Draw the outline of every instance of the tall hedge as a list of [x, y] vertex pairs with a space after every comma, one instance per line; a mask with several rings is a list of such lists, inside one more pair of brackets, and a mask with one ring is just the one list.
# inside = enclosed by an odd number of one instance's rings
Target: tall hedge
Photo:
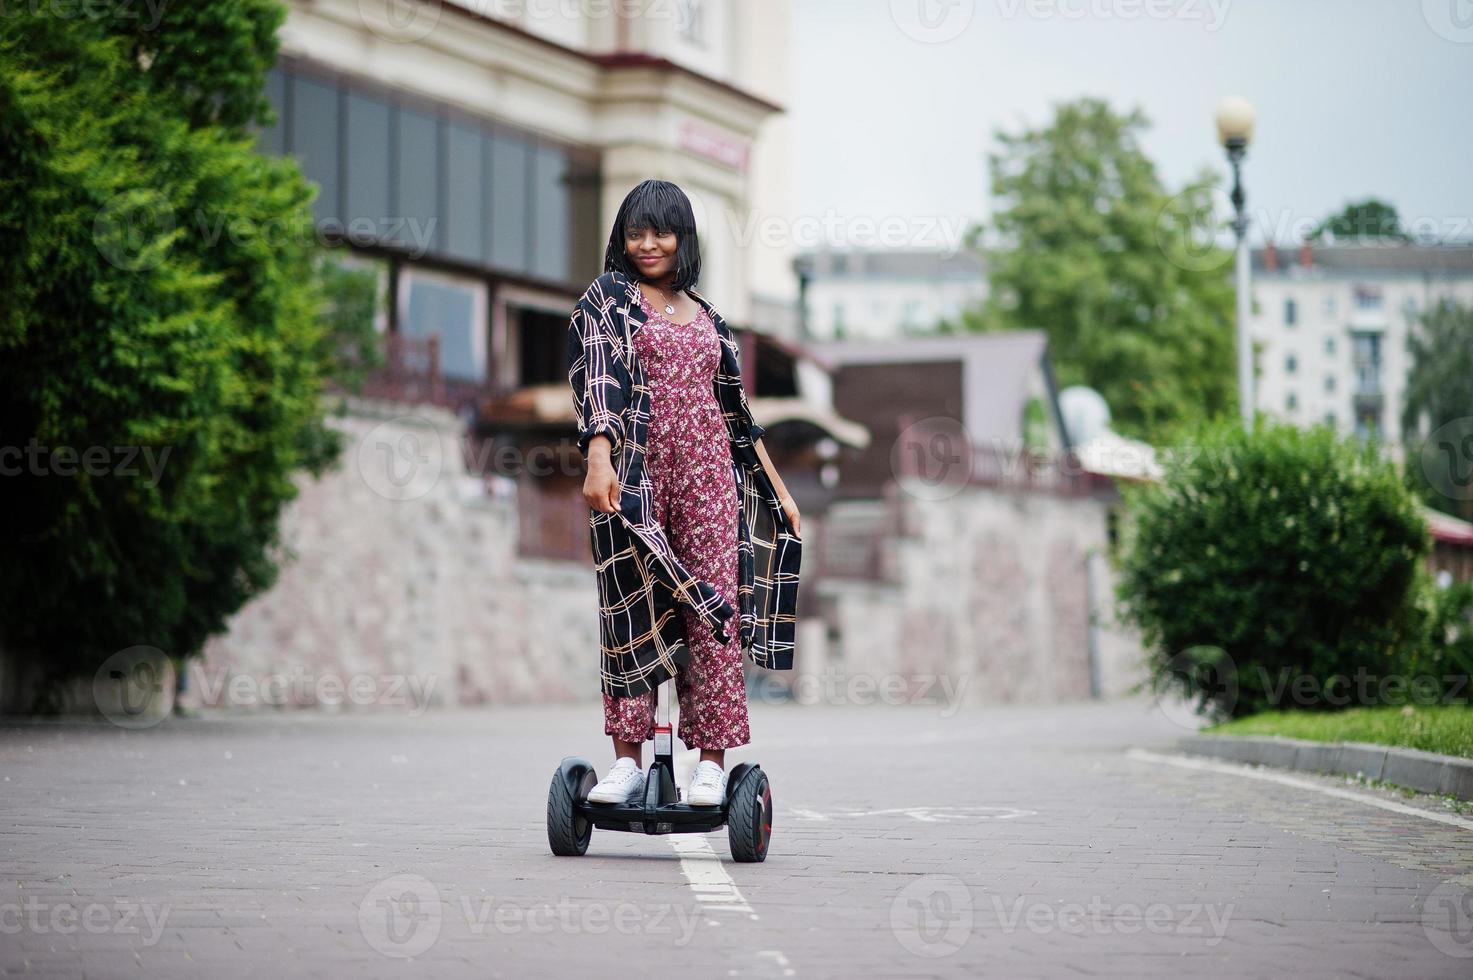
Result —
[[1382, 697], [1387, 679], [1404, 673], [1426, 633], [1426, 610], [1416, 600], [1430, 541], [1424, 518], [1394, 463], [1382, 459], [1373, 443], [1362, 445], [1321, 425], [1307, 430], [1269, 423], [1249, 432], [1234, 421], [1207, 425], [1191, 443], [1165, 455], [1163, 482], [1126, 491], [1127, 531], [1121, 552], [1119, 593], [1127, 619], [1140, 628], [1154, 677], [1161, 686], [1177, 686], [1210, 713], [1240, 715], [1270, 708], [1331, 709]]
[[0, 394], [0, 495], [0, 646], [7, 656], [42, 664], [51, 676], [88, 672], [115, 650], [147, 643], [175, 656], [194, 654], [243, 604], [274, 582], [279, 555], [278, 518], [302, 469], [321, 474], [339, 448], [323, 420], [319, 392], [330, 365], [309, 271], [316, 244], [308, 207], [313, 192], [294, 163], [256, 154], [248, 126], [270, 110], [261, 95], [285, 9], [273, 0], [200, 0], [167, 6], [152, 27], [129, 13], [144, 6], [22, 5], [0, 20]]

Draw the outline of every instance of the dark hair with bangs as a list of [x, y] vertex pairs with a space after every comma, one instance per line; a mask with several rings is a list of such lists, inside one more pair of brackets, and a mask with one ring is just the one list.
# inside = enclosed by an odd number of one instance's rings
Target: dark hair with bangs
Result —
[[652, 228], [658, 231], [673, 231], [677, 237], [673, 289], [679, 291], [695, 286], [699, 281], [701, 266], [699, 243], [693, 211], [688, 196], [675, 184], [665, 180], [648, 179], [635, 186], [624, 199], [615, 217], [605, 255], [604, 272], [620, 271], [635, 281], [646, 280], [628, 256], [625, 246], [625, 234], [629, 228]]

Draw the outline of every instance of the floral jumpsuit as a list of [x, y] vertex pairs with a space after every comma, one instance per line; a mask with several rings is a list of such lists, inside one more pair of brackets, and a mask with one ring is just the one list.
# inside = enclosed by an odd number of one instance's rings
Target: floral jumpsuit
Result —
[[[737, 607], [739, 498], [733, 475], [727, 429], [713, 386], [721, 354], [718, 330], [703, 306], [690, 324], [676, 324], [661, 313], [640, 293], [646, 320], [632, 340], [650, 390], [651, 405], [646, 444], [646, 468], [653, 487], [654, 518], [664, 530], [673, 550], [694, 576], [708, 581]], [[675, 674], [679, 713], [677, 733], [687, 748], [722, 749], [748, 744], [750, 736], [739, 630], [729, 624], [730, 640], [724, 646], [690, 609], [679, 607], [692, 655], [690, 667]], [[605, 734], [636, 743], [654, 738], [654, 690], [632, 697], [604, 696]]]

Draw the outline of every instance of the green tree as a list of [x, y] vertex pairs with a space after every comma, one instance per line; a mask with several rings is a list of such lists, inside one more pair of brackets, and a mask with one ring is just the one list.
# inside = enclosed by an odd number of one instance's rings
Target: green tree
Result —
[[1139, 111], [1119, 116], [1102, 101], [1088, 99], [1060, 105], [1046, 128], [996, 134], [1002, 151], [990, 155], [992, 190], [998, 205], [991, 231], [998, 244], [985, 250], [992, 296], [982, 309], [964, 314], [959, 325], [943, 323], [939, 330], [1045, 329], [1060, 385], [1088, 384], [1105, 395], [1117, 431], [1160, 444], [1202, 417], [1232, 411], [1236, 405], [1232, 283], [1227, 273], [1232, 255], [1214, 242], [1222, 227], [1212, 208], [1213, 177], [1206, 174], [1173, 193], [1165, 188], [1139, 142], [1148, 122]]
[[32, 690], [69, 675], [86, 676], [117, 649], [149, 644], [174, 657], [194, 654], [244, 603], [274, 583], [280, 556], [279, 513], [297, 493], [296, 474], [324, 472], [338, 451], [324, 418], [320, 388], [332, 368], [312, 276], [303, 276], [317, 248], [309, 207], [312, 191], [293, 162], [258, 155], [249, 127], [267, 111], [261, 93], [285, 10], [276, 0], [202, 0], [173, 7], [149, 30], [120, 8], [108, 15], [17, 10], [0, 19], [0, 271], [0, 437], [7, 474], [0, 482], [0, 645], [12, 664], [29, 665]]
[[1331, 241], [1364, 242], [1386, 241], [1407, 242], [1410, 238], [1401, 227], [1399, 215], [1393, 206], [1378, 199], [1372, 198], [1359, 202], [1349, 203], [1338, 213], [1322, 221], [1307, 237], [1312, 240], [1321, 240], [1328, 236]]
[[1409, 481], [1430, 506], [1452, 515], [1473, 521], [1473, 307], [1449, 300], [1430, 306], [1418, 318], [1408, 336], [1409, 368], [1400, 423], [1405, 447]]

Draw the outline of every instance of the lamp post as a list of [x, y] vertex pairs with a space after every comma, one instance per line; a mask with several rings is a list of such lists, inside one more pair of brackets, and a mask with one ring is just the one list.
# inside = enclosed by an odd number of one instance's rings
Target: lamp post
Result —
[[1219, 107], [1216, 118], [1219, 141], [1226, 150], [1233, 172], [1233, 188], [1231, 198], [1235, 210], [1234, 227], [1236, 239], [1236, 328], [1238, 383], [1241, 414], [1245, 427], [1251, 427], [1254, 415], [1252, 346], [1249, 334], [1250, 299], [1249, 286], [1250, 272], [1247, 240], [1248, 220], [1245, 208], [1245, 196], [1241, 179], [1241, 164], [1253, 134], [1255, 115], [1251, 103], [1240, 97], [1231, 97], [1224, 100]]

